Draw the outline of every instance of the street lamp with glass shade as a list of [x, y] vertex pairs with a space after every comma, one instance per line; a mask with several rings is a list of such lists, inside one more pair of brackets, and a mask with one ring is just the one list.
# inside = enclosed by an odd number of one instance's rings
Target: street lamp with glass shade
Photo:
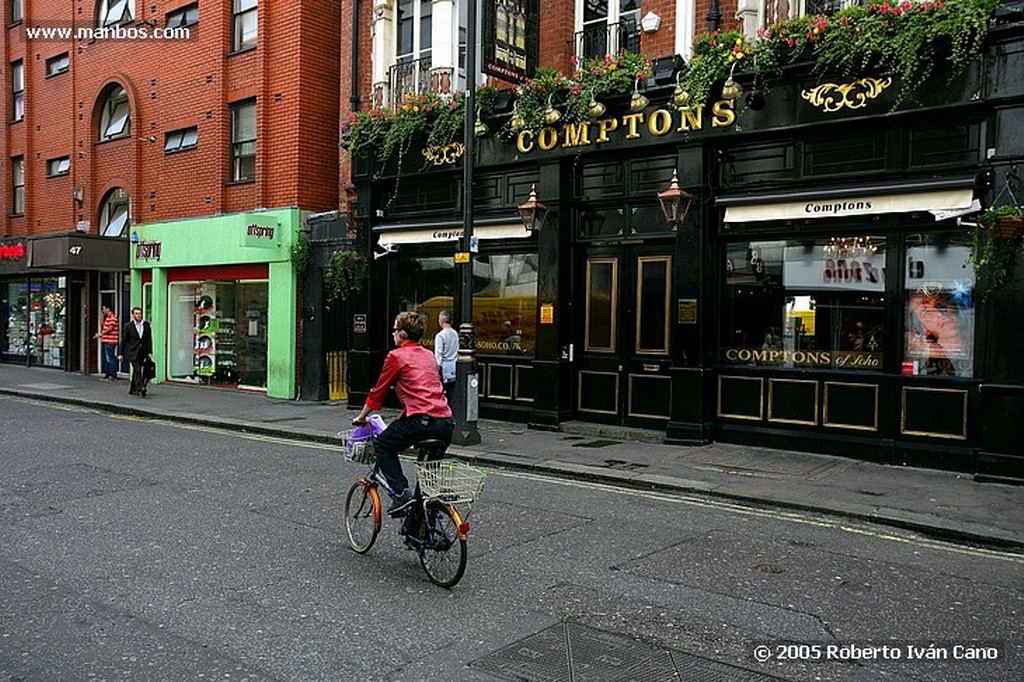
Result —
[[680, 187], [678, 181], [677, 170], [674, 169], [669, 188], [657, 194], [666, 222], [674, 228], [686, 218], [693, 199], [692, 195]]
[[547, 207], [537, 199], [535, 183], [531, 187], [529, 198], [522, 204], [518, 206], [518, 211], [521, 219], [526, 230], [531, 233], [541, 229], [549, 211]]

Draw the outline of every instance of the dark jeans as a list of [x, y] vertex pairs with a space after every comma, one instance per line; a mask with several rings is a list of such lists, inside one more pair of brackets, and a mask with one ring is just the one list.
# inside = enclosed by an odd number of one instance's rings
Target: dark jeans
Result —
[[145, 381], [143, 371], [143, 363], [146, 356], [142, 356], [136, 360], [130, 360], [131, 370], [130, 394], [141, 393], [145, 388]]
[[448, 401], [449, 405], [451, 405], [454, 395], [456, 384], [455, 380], [443, 383], [443, 389], [445, 396]]
[[402, 471], [398, 453], [426, 439], [439, 439], [450, 445], [455, 422], [448, 418], [436, 418], [423, 415], [411, 415], [392, 421], [384, 431], [377, 437], [374, 450], [377, 466], [397, 495], [409, 487], [408, 481]]
[[117, 344], [112, 344], [102, 343], [102, 372], [104, 376], [116, 379], [118, 373], [117, 352], [116, 354]]

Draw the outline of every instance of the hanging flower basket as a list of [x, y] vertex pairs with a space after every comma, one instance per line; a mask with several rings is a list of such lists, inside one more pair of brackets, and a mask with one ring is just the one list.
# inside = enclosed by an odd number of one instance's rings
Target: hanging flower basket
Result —
[[992, 238], [1000, 240], [1009, 241], [1016, 240], [1024, 231], [1024, 216], [1000, 216], [994, 220], [992, 224], [989, 228], [989, 233]]

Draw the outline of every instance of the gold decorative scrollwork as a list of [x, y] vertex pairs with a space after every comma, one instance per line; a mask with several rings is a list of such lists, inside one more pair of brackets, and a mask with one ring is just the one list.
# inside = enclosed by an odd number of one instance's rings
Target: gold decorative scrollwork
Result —
[[873, 78], [861, 78], [853, 82], [844, 84], [825, 83], [808, 90], [801, 91], [802, 97], [813, 105], [821, 107], [824, 112], [829, 113], [837, 111], [845, 107], [851, 109], [857, 109], [865, 107], [869, 100], [873, 100], [892, 84], [892, 77], [881, 80]]
[[423, 149], [423, 156], [437, 166], [447, 164], [453, 164], [464, 154], [465, 148], [464, 144], [460, 142], [453, 142], [443, 146], [436, 146]]

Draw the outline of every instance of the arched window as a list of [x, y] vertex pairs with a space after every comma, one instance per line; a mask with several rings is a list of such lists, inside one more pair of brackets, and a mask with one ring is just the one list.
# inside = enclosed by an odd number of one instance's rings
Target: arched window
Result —
[[97, 26], [102, 28], [116, 26], [133, 21], [133, 8], [134, 0], [100, 0], [97, 4]]
[[99, 129], [99, 141], [128, 137], [131, 133], [130, 107], [125, 89], [120, 86], [113, 86], [108, 92], [103, 101]]
[[118, 237], [125, 235], [130, 225], [130, 198], [123, 188], [118, 187], [111, 190], [104, 199], [101, 206], [99, 218], [99, 231], [103, 236]]

